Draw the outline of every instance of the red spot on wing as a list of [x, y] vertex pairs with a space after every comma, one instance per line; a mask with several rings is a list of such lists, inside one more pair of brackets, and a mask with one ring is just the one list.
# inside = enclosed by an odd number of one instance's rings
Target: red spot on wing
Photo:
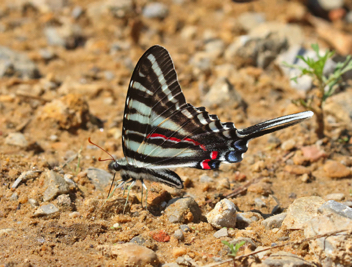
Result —
[[210, 155], [211, 155], [211, 159], [216, 159], [218, 155], [218, 151], [212, 151]]
[[152, 133], [154, 134], [150, 134], [147, 136], [147, 140], [149, 138], [161, 138], [165, 140], [169, 140], [175, 142], [179, 142], [186, 141], [192, 143], [196, 146], [200, 146], [205, 152], [206, 150], [205, 146], [198, 142], [190, 138], [186, 138], [182, 139], [183, 140], [173, 137], [168, 137], [164, 135], [156, 133]]
[[210, 159], [205, 159], [207, 160], [203, 160], [201, 163], [202, 170], [203, 169], [211, 169], [208, 163], [209, 163]]

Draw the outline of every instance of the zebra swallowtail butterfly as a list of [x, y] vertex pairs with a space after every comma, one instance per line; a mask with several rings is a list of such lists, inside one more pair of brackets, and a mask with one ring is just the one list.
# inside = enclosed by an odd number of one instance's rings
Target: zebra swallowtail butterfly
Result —
[[123, 121], [122, 144], [125, 157], [114, 161], [109, 164], [109, 168], [116, 171], [120, 171], [122, 182], [118, 187], [122, 187], [127, 181], [132, 181], [133, 186], [136, 180], [140, 180], [146, 190], [143, 180], [155, 181], [166, 184], [172, 187], [183, 188], [183, 183], [179, 176], [168, 168], [183, 167], [191, 167], [206, 170], [218, 168], [221, 162], [228, 163], [234, 163], [242, 160], [242, 156], [247, 150], [249, 140], [293, 125], [314, 115], [308, 111], [281, 117], [263, 122], [244, 129], [237, 129], [232, 122], [222, 123], [216, 115], [209, 115], [204, 107], [195, 107], [187, 103], [180, 87], [172, 60], [168, 52], [165, 48], [156, 45], [148, 49], [140, 59], [137, 64], [132, 75], [127, 94]]

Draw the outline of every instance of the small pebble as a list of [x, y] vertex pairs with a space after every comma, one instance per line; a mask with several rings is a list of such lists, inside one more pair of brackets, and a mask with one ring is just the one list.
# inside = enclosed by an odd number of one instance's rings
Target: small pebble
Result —
[[10, 198], [11, 201], [17, 201], [18, 199], [18, 195], [16, 192], [12, 194]]
[[305, 183], [308, 183], [310, 179], [309, 175], [306, 173], [301, 176], [300, 177], [301, 181]]
[[254, 163], [251, 167], [253, 172], [259, 172], [265, 168], [265, 162], [263, 161], [258, 161]]
[[25, 137], [22, 133], [11, 133], [6, 137], [5, 142], [5, 144], [10, 145], [17, 146], [23, 148], [27, 147], [28, 146], [28, 142]]
[[257, 208], [261, 208], [266, 207], [266, 203], [260, 198], [255, 198], [254, 203], [255, 201], [255, 205]]
[[236, 208], [234, 204], [234, 203], [227, 199], [223, 199], [215, 205], [214, 209], [209, 212], [206, 216], [207, 219], [210, 224], [215, 228], [220, 229], [224, 227], [233, 228], [236, 226]]
[[262, 221], [261, 224], [268, 230], [276, 228], [280, 228], [284, 219], [286, 218], [287, 213], [280, 213], [282, 214], [275, 215], [268, 218]]
[[59, 202], [57, 202], [58, 206], [70, 206], [72, 203], [69, 195], [67, 194], [62, 194], [64, 195], [60, 195], [57, 197], [57, 201]]
[[173, 256], [175, 257], [179, 257], [185, 255], [187, 252], [186, 248], [180, 247], [176, 247], [178, 248], [174, 248], [173, 251]]
[[174, 236], [176, 239], [181, 241], [184, 240], [184, 235], [182, 231], [182, 230], [179, 229], [175, 231]]
[[284, 141], [281, 145], [281, 149], [286, 150], [284, 151], [289, 151], [295, 148], [296, 143], [295, 140], [291, 139]]
[[147, 18], [157, 18], [161, 19], [166, 17], [167, 16], [169, 11], [167, 6], [166, 5], [162, 3], [154, 2], [155, 3], [150, 3], [145, 6], [142, 12], [143, 16]]
[[116, 223], [112, 226], [115, 228], [120, 228], [122, 226], [118, 223]]
[[129, 243], [134, 243], [139, 245], [143, 245], [146, 241], [146, 239], [139, 235], [140, 236], [136, 236], [131, 239]]
[[73, 218], [77, 218], [80, 217], [80, 213], [76, 211], [75, 212], [71, 212], [69, 215], [69, 217]]
[[343, 193], [331, 193], [333, 194], [329, 194], [325, 196], [325, 200], [328, 200], [341, 201], [345, 199], [345, 197]]
[[202, 175], [200, 178], [200, 182], [203, 183], [210, 183], [214, 181], [212, 178], [207, 175]]
[[59, 140], [59, 137], [56, 135], [51, 135], [49, 138], [49, 140], [54, 142]]
[[180, 225], [180, 229], [184, 232], [190, 232], [191, 229], [190, 228], [188, 225], [182, 224], [184, 225]]
[[48, 204], [40, 207], [36, 210], [33, 216], [34, 217], [39, 217], [53, 214], [59, 212], [59, 210], [56, 206], [52, 204]]
[[213, 236], [216, 238], [226, 237], [228, 236], [228, 232], [226, 227], [225, 227], [221, 229], [216, 232], [215, 232]]
[[39, 204], [37, 200], [33, 199], [29, 199], [28, 202], [29, 202], [31, 206], [35, 208], [39, 206]]
[[351, 170], [347, 167], [339, 162], [330, 160], [325, 163], [323, 168], [327, 176], [331, 178], [343, 178], [351, 175]]

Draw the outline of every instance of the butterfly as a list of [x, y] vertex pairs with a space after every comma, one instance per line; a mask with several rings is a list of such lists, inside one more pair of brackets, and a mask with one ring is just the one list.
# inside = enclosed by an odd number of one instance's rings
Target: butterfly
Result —
[[222, 123], [216, 115], [210, 115], [204, 107], [195, 107], [187, 102], [179, 84], [173, 62], [167, 50], [161, 46], [155, 45], [148, 49], [139, 60], [133, 72], [129, 85], [125, 105], [122, 134], [122, 143], [124, 158], [112, 161], [109, 165], [109, 169], [119, 171], [122, 179], [118, 187], [122, 187], [126, 182], [131, 182], [129, 189], [139, 180], [147, 191], [144, 180], [159, 182], [175, 188], [183, 188], [183, 183], [179, 176], [169, 168], [188, 167], [209, 170], [219, 168], [220, 163], [231, 163], [240, 162], [248, 148], [248, 142], [252, 139], [293, 125], [313, 116], [313, 112], [309, 111], [289, 115], [266, 121], [244, 129], [237, 129], [232, 122]]

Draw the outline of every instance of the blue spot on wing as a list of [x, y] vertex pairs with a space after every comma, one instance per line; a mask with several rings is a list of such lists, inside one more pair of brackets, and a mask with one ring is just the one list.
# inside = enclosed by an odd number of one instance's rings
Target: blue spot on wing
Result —
[[227, 153], [226, 157], [227, 161], [232, 163], [241, 161], [242, 159], [242, 153], [238, 151], [231, 151]]
[[237, 150], [243, 153], [244, 152], [246, 152], [248, 150], [247, 145], [247, 140], [238, 140], [233, 143], [233, 147]]

